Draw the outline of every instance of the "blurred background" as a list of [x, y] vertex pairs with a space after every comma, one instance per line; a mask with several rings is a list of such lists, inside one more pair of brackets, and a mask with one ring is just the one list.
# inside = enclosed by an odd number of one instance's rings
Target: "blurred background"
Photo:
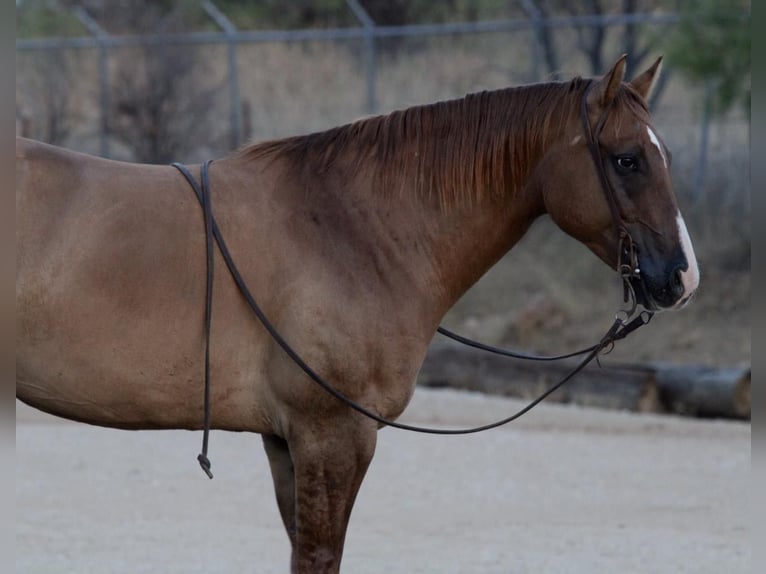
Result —
[[[324, 129], [369, 115], [506, 86], [602, 74], [623, 52], [628, 54], [628, 77], [638, 74], [664, 53], [664, 70], [651, 101], [655, 126], [673, 152], [673, 179], [693, 239], [703, 275], [697, 299], [682, 312], [662, 314], [614, 350], [613, 358], [627, 362], [697, 363], [714, 366], [750, 365], [750, 1], [590, 0], [575, 3], [556, 0], [294, 0], [290, 1], [200, 0], [16, 0], [16, 134], [107, 157], [148, 163], [195, 162], [224, 155], [247, 143]], [[544, 353], [562, 352], [594, 342], [611, 323], [622, 296], [619, 279], [582, 246], [568, 238], [543, 217], [520, 243], [468, 293], [445, 318], [445, 325], [486, 341]]]

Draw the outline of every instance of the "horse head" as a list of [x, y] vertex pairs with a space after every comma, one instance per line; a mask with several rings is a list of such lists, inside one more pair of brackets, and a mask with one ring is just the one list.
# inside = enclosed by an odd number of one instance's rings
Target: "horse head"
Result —
[[652, 125], [646, 101], [659, 74], [661, 57], [645, 72], [628, 82], [624, 82], [626, 59], [623, 55], [604, 76], [589, 82], [582, 97], [580, 113], [570, 121], [559, 144], [552, 147], [538, 166], [536, 178], [541, 188], [546, 211], [562, 230], [581, 241], [602, 260], [619, 271], [634, 290], [636, 301], [649, 310], [674, 309], [685, 306], [699, 284], [699, 270], [689, 234], [676, 202], [671, 179], [671, 154]]

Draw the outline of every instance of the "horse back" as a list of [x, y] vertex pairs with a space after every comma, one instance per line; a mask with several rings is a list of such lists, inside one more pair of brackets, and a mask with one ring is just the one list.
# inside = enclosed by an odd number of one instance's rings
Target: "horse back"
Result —
[[[102, 425], [129, 428], [196, 427], [199, 423], [197, 400], [189, 400], [200, 379], [202, 339], [201, 320], [204, 301], [204, 239], [197, 201], [172, 167], [139, 165], [101, 159], [26, 140], [17, 140], [16, 174], [17, 230], [16, 321], [17, 396], [36, 407], [64, 417]], [[228, 372], [223, 372], [220, 390], [230, 392]]]

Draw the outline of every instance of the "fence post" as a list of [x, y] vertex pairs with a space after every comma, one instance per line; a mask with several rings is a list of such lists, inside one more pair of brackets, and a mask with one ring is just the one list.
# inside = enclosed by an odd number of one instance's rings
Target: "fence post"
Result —
[[700, 141], [694, 177], [694, 187], [695, 203], [699, 204], [706, 199], [705, 180], [708, 155], [710, 126], [711, 122], [712, 106], [712, 101], [714, 89], [712, 81], [706, 81], [704, 89], [704, 99], [702, 117], [700, 128]]
[[102, 157], [110, 158], [110, 136], [109, 117], [111, 104], [110, 99], [109, 74], [108, 64], [109, 50], [108, 41], [109, 35], [87, 12], [82, 6], [75, 6], [74, 14], [87, 30], [91, 34], [96, 37], [98, 54], [99, 100], [100, 128], [99, 137], [99, 152]]
[[236, 27], [220, 9], [210, 0], [204, 0], [201, 5], [206, 13], [222, 30], [226, 36], [230, 103], [230, 143], [231, 149], [237, 149], [242, 143], [242, 133], [241, 110], [236, 36], [238, 31]]
[[366, 10], [359, 4], [358, 0], [346, 0], [347, 4], [364, 28], [366, 87], [366, 113], [373, 116], [377, 111], [376, 85], [377, 81], [375, 23]]
[[543, 32], [542, 27], [543, 14], [535, 3], [531, 0], [520, 0], [522, 9], [532, 21], [533, 25], [532, 52], [532, 81], [539, 81], [541, 77], [540, 69], [542, 44], [541, 37]]

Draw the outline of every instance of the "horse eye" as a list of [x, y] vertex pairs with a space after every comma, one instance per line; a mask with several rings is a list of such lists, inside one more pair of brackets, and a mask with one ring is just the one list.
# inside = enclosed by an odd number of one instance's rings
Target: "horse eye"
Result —
[[633, 171], [637, 169], [637, 162], [635, 157], [623, 155], [624, 156], [616, 156], [615, 161], [617, 166], [620, 170], [625, 172], [629, 171]]

